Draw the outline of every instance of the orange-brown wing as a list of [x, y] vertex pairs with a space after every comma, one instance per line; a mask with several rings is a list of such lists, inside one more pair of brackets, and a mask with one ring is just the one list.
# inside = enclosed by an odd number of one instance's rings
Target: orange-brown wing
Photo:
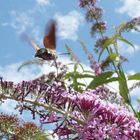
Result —
[[49, 27], [48, 25], [45, 31], [45, 36], [43, 42], [43, 43], [45, 47], [46, 48], [54, 50], [56, 49], [56, 34], [55, 36], [56, 30], [56, 24], [54, 20], [51, 20], [49, 23]]

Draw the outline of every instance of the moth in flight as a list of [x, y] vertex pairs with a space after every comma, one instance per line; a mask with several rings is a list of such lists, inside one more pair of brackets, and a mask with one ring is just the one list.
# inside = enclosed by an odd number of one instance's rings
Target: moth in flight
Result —
[[25, 39], [33, 46], [36, 51], [35, 56], [36, 57], [40, 58], [44, 60], [50, 61], [51, 60], [55, 60], [56, 58], [56, 22], [53, 20], [52, 19], [46, 27], [45, 31], [45, 35], [43, 39], [43, 43], [45, 48], [40, 48], [40, 46], [35, 43], [34, 40], [31, 39], [25, 35], [24, 38]]

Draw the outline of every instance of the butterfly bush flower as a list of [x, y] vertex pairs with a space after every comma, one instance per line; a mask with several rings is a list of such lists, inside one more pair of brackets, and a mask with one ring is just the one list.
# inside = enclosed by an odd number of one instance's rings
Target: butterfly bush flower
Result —
[[96, 33], [104, 33], [106, 31], [107, 27], [106, 28], [106, 23], [102, 21], [98, 22], [96, 22], [96, 23], [92, 25], [91, 30], [91, 34], [94, 35]]
[[93, 49], [97, 52], [98, 52], [103, 49], [103, 48], [105, 44], [109, 39], [109, 37], [105, 36], [104, 37], [97, 40], [95, 45], [95, 49]]
[[101, 8], [97, 7], [91, 7], [93, 8], [89, 8], [87, 11], [86, 16], [87, 21], [92, 21], [101, 19], [102, 17], [103, 12]]
[[[97, 32], [97, 34], [101, 34], [101, 35], [104, 39], [103, 35], [104, 32], [106, 31], [107, 27], [106, 23], [102, 20], [103, 10], [99, 7], [97, 7], [97, 1], [95, 0], [79, 0], [80, 4], [80, 7], [84, 9], [85, 11], [86, 9], [86, 19], [87, 21], [92, 23], [91, 30], [91, 35], [94, 36]], [[102, 64], [97, 62], [93, 57], [92, 55], [88, 54], [88, 58], [90, 62], [90, 67], [95, 71], [95, 75], [98, 75], [102, 73]], [[102, 40], [103, 40], [103, 39], [99, 39]], [[98, 43], [99, 45], [99, 42]]]
[[86, 19], [87, 21], [92, 23], [91, 32], [92, 36], [93, 35], [96, 33], [103, 33], [105, 32], [107, 28], [106, 26], [107, 26], [105, 22], [103, 21], [102, 20], [103, 10], [99, 7], [95, 6], [97, 5], [97, 1], [95, 0], [79, 0], [80, 4], [79, 4], [82, 9], [83, 7], [86, 11]]
[[89, 59], [91, 69], [93, 69], [95, 73], [95, 75], [98, 75], [102, 73], [101, 66], [101, 64], [97, 62], [91, 53], [87, 48], [83, 42], [81, 42], [81, 45], [85, 53], [88, 57], [88, 61]]
[[100, 98], [99, 93], [103, 91], [98, 89], [92, 90], [87, 90], [82, 92], [84, 93], [79, 93], [70, 88], [66, 88], [61, 82], [56, 81], [49, 85], [47, 83], [43, 83], [38, 79], [31, 81], [24, 81], [16, 85], [9, 81], [3, 81], [1, 78], [0, 85], [1, 90], [0, 97], [2, 101], [7, 98], [14, 99], [18, 101], [22, 101], [17, 108], [22, 110], [20, 111], [28, 110], [32, 112], [32, 114], [37, 114], [40, 116], [40, 120], [43, 126], [51, 123], [55, 124], [53, 134], [58, 134], [59, 139], [66, 138], [70, 138], [73, 134], [72, 140], [94, 140], [98, 139], [103, 140], [109, 139], [114, 140], [122, 139], [120, 140], [128, 140], [126, 139], [136, 140], [140, 139], [140, 124], [136, 118], [126, 109], [116, 104], [111, 104]]
[[94, 71], [96, 76], [97, 75], [98, 75], [102, 73], [102, 71], [101, 64], [94, 59], [92, 55], [89, 55], [88, 58], [90, 62], [90, 66]]
[[79, 2], [79, 6], [83, 8], [88, 5], [90, 5], [94, 6], [97, 0], [80, 0]]
[[121, 25], [120, 29], [119, 30], [120, 35], [121, 33], [126, 31], [127, 32], [128, 32], [132, 30], [134, 30], [139, 31], [140, 23], [140, 17], [136, 17], [138, 18], [135, 18]]

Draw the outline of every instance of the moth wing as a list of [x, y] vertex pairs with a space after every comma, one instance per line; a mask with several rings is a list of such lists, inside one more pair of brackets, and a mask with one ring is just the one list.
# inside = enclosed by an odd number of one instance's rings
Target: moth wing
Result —
[[35, 43], [33, 39], [29, 38], [30, 37], [25, 34], [23, 34], [22, 37], [22, 39], [28, 42], [36, 51], [40, 49], [40, 47]]
[[43, 45], [44, 43], [45, 48], [53, 50], [57, 49], [56, 48], [56, 34], [55, 36], [56, 32], [56, 24], [54, 20], [52, 20], [48, 23], [50, 24], [46, 26], [45, 35], [43, 41]]

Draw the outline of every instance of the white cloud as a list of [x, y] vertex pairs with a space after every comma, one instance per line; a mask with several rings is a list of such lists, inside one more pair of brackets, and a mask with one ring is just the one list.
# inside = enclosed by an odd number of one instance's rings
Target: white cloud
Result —
[[50, 131], [46, 131], [47, 137], [47, 139], [52, 140], [59, 140], [59, 138], [56, 133], [55, 135], [54, 133], [51, 129]]
[[129, 75], [132, 75], [136, 73], [134, 70], [130, 70], [126, 73]]
[[16, 106], [17, 102], [12, 100], [7, 99], [9, 100], [3, 101], [5, 102], [1, 104], [0, 107], [1, 112], [9, 114], [15, 113], [16, 114], [19, 112], [14, 109]]
[[120, 8], [116, 9], [116, 11], [122, 14], [129, 14], [127, 15], [133, 18], [139, 16], [140, 16], [140, 11], [139, 13], [140, 9], [140, 1], [138, 0], [119, 0], [122, 2], [122, 6]]
[[37, 3], [41, 6], [45, 6], [49, 4], [50, 4], [50, 0], [36, 0]]
[[25, 66], [20, 72], [17, 72], [18, 69], [21, 64], [22, 63], [16, 63], [8, 65], [7, 65], [3, 67], [1, 65], [0, 68], [0, 76], [4, 78], [4, 80], [7, 80], [12, 81], [16, 83], [21, 82], [23, 80], [29, 80], [33, 79], [38, 76], [40, 75], [40, 73], [36, 74], [38, 73], [35, 73], [35, 69], [36, 71], [35, 67], [31, 67], [31, 68]]
[[[50, 0], [36, 0], [35, 3], [34, 7], [30, 9], [26, 9], [21, 11], [19, 10], [13, 10], [10, 12], [11, 16], [11, 22], [7, 23], [3, 23], [3, 26], [10, 26], [17, 32], [15, 33], [21, 34], [25, 32], [30, 32], [28, 33], [33, 35], [31, 36], [36, 40], [40, 42], [40, 32], [42, 27], [40, 25], [40, 27], [37, 25], [42, 24], [41, 20], [37, 21], [36, 19], [36, 15], [41, 14], [43, 18], [45, 14], [47, 10], [46, 11], [46, 6], [50, 5], [51, 4], [52, 6], [52, 3], [50, 3]], [[60, 13], [55, 14], [54, 17], [57, 20], [58, 24], [58, 37], [59, 35], [61, 39], [70, 39], [75, 41], [78, 37], [77, 32], [78, 34], [78, 28], [82, 25], [84, 24], [84, 16], [79, 12], [75, 10], [74, 10], [65, 15], [64, 15]], [[44, 17], [42, 20], [44, 21]]]
[[63, 15], [59, 13], [55, 15], [55, 19], [57, 20], [58, 24], [58, 35], [63, 39], [70, 39], [75, 41], [78, 37], [77, 33], [79, 26], [81, 26], [84, 22], [84, 18], [82, 14], [76, 11], [72, 11], [70, 12], [66, 15]]
[[0, 112], [4, 112], [3, 113], [11, 115], [14, 114], [19, 118], [21, 119], [19, 120], [30, 121], [31, 121], [37, 124], [38, 125], [40, 125], [39, 119], [37, 115], [36, 117], [33, 121], [32, 116], [32, 114], [28, 111], [24, 111], [22, 112], [24, 113], [20, 114], [18, 109], [15, 109], [18, 104], [17, 101], [12, 100], [8, 99], [3, 102], [5, 103], [0, 104]]
[[[53, 66], [50, 65], [52, 64], [46, 61], [43, 65], [38, 66], [34, 64], [30, 65], [26, 66], [28, 65], [22, 67], [22, 68], [19, 72], [17, 71], [20, 66], [26, 62], [19, 63], [15, 63], [1, 67], [3, 66], [0, 66], [0, 77], [3, 77], [5, 81], [6, 80], [13, 81], [13, 82], [18, 83], [22, 81], [23, 80], [31, 80], [36, 78], [42, 75], [42, 74], [46, 74], [53, 71], [56, 71], [56, 68]], [[63, 63], [63, 64], [68, 65], [69, 69], [71, 70], [73, 69], [73, 65], [69, 65], [68, 64], [72, 63], [68, 57], [60, 57], [59, 56], [58, 61]], [[34, 60], [36, 60], [35, 58]]]
[[11, 15], [12, 19], [11, 24], [10, 24], [12, 28], [13, 28], [17, 31], [16, 32], [20, 34], [26, 31], [28, 29], [26, 28], [31, 28], [33, 25], [34, 24], [33, 19], [29, 13], [27, 12], [21, 12], [13, 10], [12, 12], [11, 10]]
[[28, 31], [29, 37], [31, 33], [32, 37], [32, 38], [38, 42], [42, 42], [39, 40], [41, 40], [40, 33], [41, 27], [39, 27], [37, 23], [37, 25], [35, 25], [35, 13], [39, 12], [35, 6], [34, 9], [28, 9], [22, 12], [21, 12], [18, 10], [14, 10], [10, 12], [11, 16], [11, 22], [5, 24], [5, 26], [9, 26], [13, 28], [16, 32], [18, 34], [27, 33]]
[[[32, 8], [27, 8], [23, 10], [22, 11], [18, 9], [19, 10], [14, 10], [10, 11], [11, 21], [9, 23], [3, 22], [5, 23], [0, 23], [1, 24], [4, 26], [9, 26], [13, 28], [16, 32], [16, 33], [21, 34], [25, 32], [31, 34], [32, 34], [32, 36], [35, 40], [40, 41], [40, 31], [42, 30], [42, 26], [38, 26], [43, 23], [41, 22], [44, 21], [44, 16], [46, 19], [46, 11], [47, 13], [46, 4], [47, 6], [50, 2], [50, 0], [36, 0], [34, 6], [33, 4]], [[37, 19], [38, 14], [41, 17], [38, 17], [39, 19], [40, 18], [39, 20]]]

